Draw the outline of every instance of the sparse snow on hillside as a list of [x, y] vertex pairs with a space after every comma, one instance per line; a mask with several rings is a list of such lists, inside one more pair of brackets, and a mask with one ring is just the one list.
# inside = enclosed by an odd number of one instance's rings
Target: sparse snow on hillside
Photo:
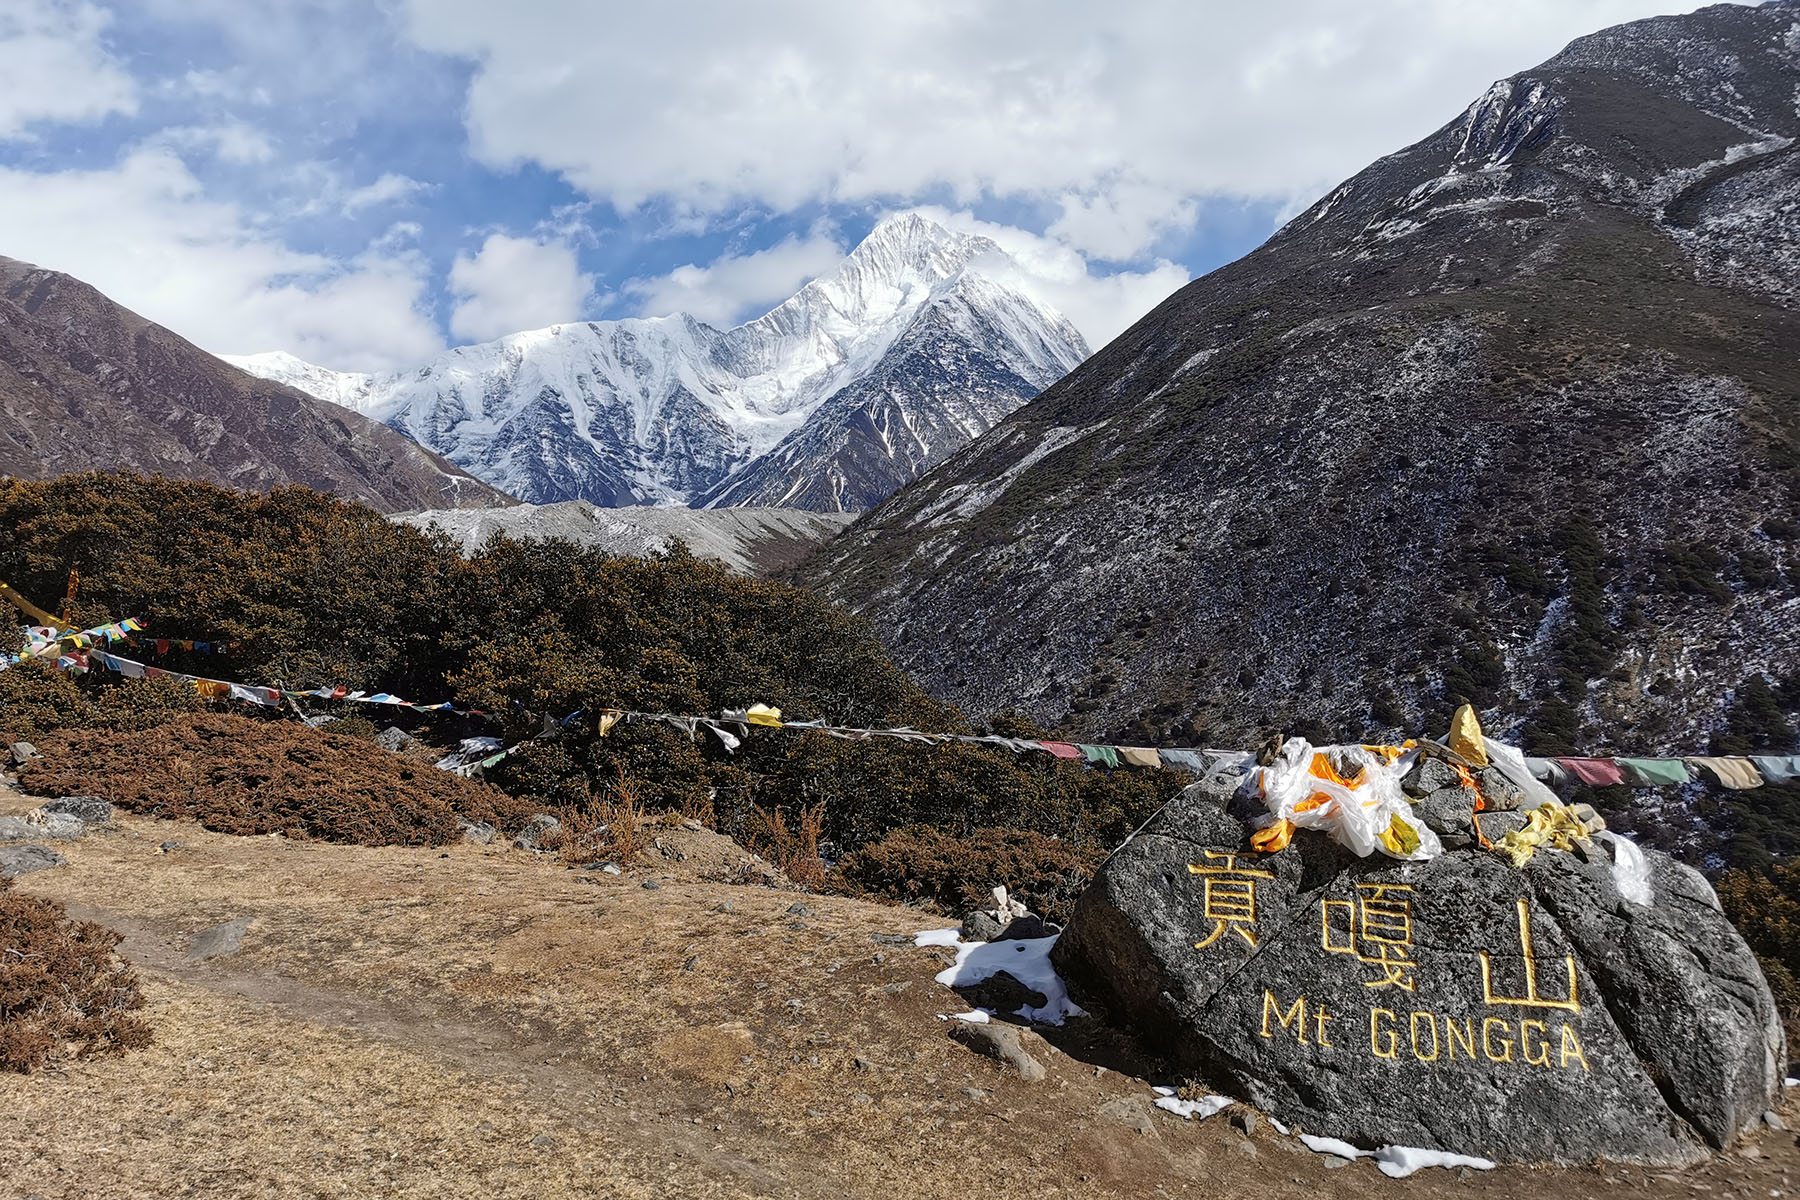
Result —
[[544, 505], [526, 505], [490, 510], [451, 509], [399, 514], [392, 519], [423, 529], [434, 526], [457, 541], [465, 557], [472, 554], [498, 532], [516, 539], [563, 538], [619, 555], [649, 556], [667, 549], [678, 539], [698, 557], [716, 559], [740, 574], [764, 574], [839, 534], [854, 518], [852, 514], [811, 512], [776, 508], [737, 508], [715, 511], [662, 507], [602, 508], [580, 500]]

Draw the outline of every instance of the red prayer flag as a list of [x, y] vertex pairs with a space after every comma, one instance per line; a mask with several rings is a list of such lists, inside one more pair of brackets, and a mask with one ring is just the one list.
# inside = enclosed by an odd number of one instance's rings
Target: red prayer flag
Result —
[[1038, 747], [1061, 759], [1071, 759], [1078, 760], [1083, 757], [1082, 752], [1074, 745], [1058, 742], [1039, 742]]
[[1625, 783], [1622, 771], [1612, 758], [1557, 757], [1556, 761], [1584, 784], [1593, 787], [1615, 786]]

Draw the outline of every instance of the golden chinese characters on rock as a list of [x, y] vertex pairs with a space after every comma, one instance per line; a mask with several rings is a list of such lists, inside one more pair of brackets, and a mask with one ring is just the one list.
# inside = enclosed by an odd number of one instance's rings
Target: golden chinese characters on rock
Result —
[[[1482, 1015], [1454, 1016], [1425, 1007], [1389, 1008], [1371, 1004], [1367, 1011], [1367, 1048], [1374, 1058], [1394, 1061], [1409, 1057], [1422, 1064], [1467, 1062], [1513, 1063], [1536, 1068], [1591, 1071], [1576, 1025], [1560, 1014], [1581, 1014], [1576, 965], [1572, 954], [1548, 972], [1553, 993], [1546, 993], [1532, 936], [1529, 901], [1516, 900], [1520, 971], [1518, 994], [1509, 993], [1488, 950], [1477, 950], [1478, 978], [1471, 978], [1470, 1001], [1478, 981]], [[1363, 883], [1354, 899], [1319, 900], [1320, 944], [1324, 953], [1344, 956], [1365, 968], [1364, 988], [1417, 994], [1418, 982], [1414, 953], [1411, 885]], [[1193, 948], [1206, 951], [1230, 932], [1254, 950], [1257, 946], [1257, 885], [1274, 873], [1239, 865], [1237, 854], [1206, 850], [1206, 864], [1189, 864], [1190, 873], [1202, 879], [1202, 914], [1209, 927]], [[1360, 1052], [1363, 1038], [1345, 1034], [1346, 1022], [1319, 1000], [1302, 995], [1287, 1001], [1264, 989], [1259, 1035], [1266, 1040], [1291, 1040], [1318, 1050]]]

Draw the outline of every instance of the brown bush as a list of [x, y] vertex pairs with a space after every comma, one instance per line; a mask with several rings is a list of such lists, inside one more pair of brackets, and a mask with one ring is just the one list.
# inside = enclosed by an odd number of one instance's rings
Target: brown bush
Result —
[[178, 715], [206, 711], [207, 703], [191, 688], [165, 677], [121, 680], [101, 672], [78, 678], [42, 660], [28, 660], [0, 673], [0, 737], [6, 741], [25, 740], [35, 743], [57, 729], [100, 728], [123, 731], [144, 729]]
[[1725, 872], [1717, 881], [1717, 892], [1723, 912], [1736, 926], [1758, 958], [1792, 1041], [1800, 1036], [1800, 938], [1800, 860], [1790, 860], [1768, 869], [1736, 869]]
[[61, 904], [16, 892], [11, 879], [0, 877], [0, 1070], [30, 1073], [58, 1057], [86, 1058], [116, 1054], [149, 1044], [149, 1025], [128, 1014], [144, 1005], [134, 972], [113, 953], [122, 935], [91, 922], [69, 920]]
[[396, 756], [363, 740], [323, 733], [298, 724], [265, 722], [224, 713], [182, 718], [127, 737], [95, 730], [70, 730], [50, 735], [39, 747], [44, 755], [22, 771], [23, 786], [38, 795], [98, 795], [128, 810], [154, 816], [195, 819], [209, 829], [243, 836], [272, 833], [367, 845], [438, 845], [455, 839], [457, 817], [492, 822], [504, 831], [520, 827], [531, 808], [487, 785]]
[[879, 896], [923, 905], [947, 914], [960, 915], [989, 901], [992, 887], [1001, 885], [1034, 912], [1052, 921], [1067, 922], [1076, 899], [1105, 855], [1103, 851], [1075, 846], [1056, 838], [1024, 830], [985, 827], [964, 838], [924, 826], [901, 828], [845, 857], [834, 872], [833, 882], [852, 894]]

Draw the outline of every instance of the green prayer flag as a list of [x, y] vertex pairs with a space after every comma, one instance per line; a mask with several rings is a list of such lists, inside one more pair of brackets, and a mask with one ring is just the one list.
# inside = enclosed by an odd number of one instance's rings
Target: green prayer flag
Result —
[[1659, 786], [1680, 785], [1693, 781], [1685, 761], [1678, 759], [1652, 758], [1629, 758], [1621, 757], [1614, 760], [1625, 772], [1628, 784], [1639, 786]]
[[1120, 765], [1115, 747], [1101, 746], [1078, 744], [1086, 763], [1116, 768]]

